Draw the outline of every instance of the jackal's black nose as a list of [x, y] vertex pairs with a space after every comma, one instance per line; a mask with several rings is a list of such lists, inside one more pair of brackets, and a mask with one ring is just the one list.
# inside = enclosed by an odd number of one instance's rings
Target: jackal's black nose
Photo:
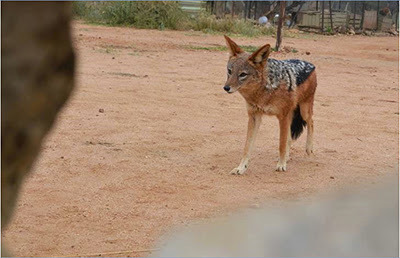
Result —
[[230, 90], [230, 86], [226, 85], [222, 88], [226, 91], [229, 92]]

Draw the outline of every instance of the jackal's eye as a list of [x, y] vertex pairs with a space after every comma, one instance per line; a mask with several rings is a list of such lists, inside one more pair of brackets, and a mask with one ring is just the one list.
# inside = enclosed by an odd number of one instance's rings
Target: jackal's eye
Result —
[[232, 71], [229, 67], [228, 69], [228, 74], [231, 75], [232, 73]]
[[246, 78], [248, 74], [244, 72], [243, 72], [239, 75], [239, 79], [245, 79]]

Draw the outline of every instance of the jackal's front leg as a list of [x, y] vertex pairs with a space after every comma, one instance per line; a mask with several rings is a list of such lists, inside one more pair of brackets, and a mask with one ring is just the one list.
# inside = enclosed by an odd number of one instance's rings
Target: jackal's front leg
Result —
[[238, 174], [238, 175], [242, 174], [247, 170], [251, 151], [253, 147], [259, 127], [260, 127], [262, 114], [256, 113], [249, 113], [248, 129], [247, 133], [247, 137], [243, 157], [238, 167], [234, 169], [229, 173], [234, 174]]
[[280, 132], [279, 153], [279, 160], [276, 169], [276, 171], [286, 171], [286, 166], [287, 160], [289, 156], [290, 140], [289, 137], [291, 137], [290, 134], [290, 130], [291, 118], [293, 118], [289, 115], [286, 116], [279, 119]]

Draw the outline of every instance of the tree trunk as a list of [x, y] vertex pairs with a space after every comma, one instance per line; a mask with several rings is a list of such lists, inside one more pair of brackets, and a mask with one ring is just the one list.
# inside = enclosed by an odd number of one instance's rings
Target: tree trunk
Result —
[[225, 17], [227, 10], [227, 1], [224, 1], [224, 11], [223, 16], [225, 19]]
[[284, 18], [285, 13], [286, 1], [281, 1], [280, 4], [279, 23], [278, 21], [277, 35], [276, 48], [275, 46], [276, 51], [279, 51], [281, 46], [282, 40], [282, 30]]
[[2, 34], [1, 51], [2, 55], [1, 66], [2, 77], [1, 82], [1, 177], [1, 228], [2, 232], [9, 222], [22, 186], [30, 171], [39, 153], [43, 153], [42, 144], [48, 132], [53, 126], [59, 112], [69, 97], [75, 84], [75, 57], [70, 29], [71, 18], [70, 9], [72, 4], [65, 2], [10, 2], [1, 2], [1, 24]]
[[251, 17], [251, 11], [253, 3], [253, 1], [249, 1], [248, 6], [248, 11], [247, 18], [250, 19]]

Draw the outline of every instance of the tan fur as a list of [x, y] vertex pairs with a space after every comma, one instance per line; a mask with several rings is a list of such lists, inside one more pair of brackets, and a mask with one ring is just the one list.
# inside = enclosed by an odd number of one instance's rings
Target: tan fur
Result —
[[[230, 58], [228, 64], [228, 74], [230, 64], [234, 64], [234, 69], [225, 84], [231, 87], [230, 93], [237, 91], [243, 96], [247, 103], [247, 108], [249, 119], [247, 136], [244, 153], [243, 157], [239, 166], [231, 171], [232, 174], [242, 174], [247, 170], [251, 151], [254, 144], [261, 121], [263, 115], [277, 116], [279, 122], [280, 132], [279, 155], [279, 160], [276, 169], [278, 171], [286, 171], [286, 163], [289, 156], [289, 152], [291, 140], [291, 133], [290, 128], [293, 116], [294, 109], [299, 105], [301, 115], [307, 123], [307, 139], [306, 152], [310, 155], [313, 151], [313, 119], [312, 121], [314, 96], [317, 85], [316, 73], [315, 70], [311, 73], [306, 81], [296, 87], [293, 91], [289, 91], [287, 85], [281, 84], [279, 88], [271, 90], [265, 90], [266, 79], [268, 75], [264, 68], [270, 52], [270, 45], [265, 45], [251, 55], [243, 52], [232, 40], [225, 36], [230, 53]], [[248, 74], [245, 81], [239, 81], [238, 76], [243, 72]]]

